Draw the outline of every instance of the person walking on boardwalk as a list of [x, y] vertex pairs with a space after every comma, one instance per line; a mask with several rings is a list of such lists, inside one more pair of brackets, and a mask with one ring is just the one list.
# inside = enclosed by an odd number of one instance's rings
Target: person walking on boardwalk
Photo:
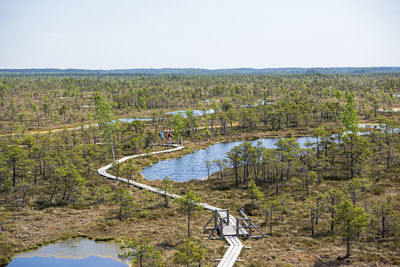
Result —
[[168, 140], [169, 145], [171, 142], [172, 135], [171, 131], [169, 131], [167, 136]]
[[163, 138], [164, 134], [162, 130], [159, 132], [159, 135], [160, 139], [162, 145], [163, 143]]

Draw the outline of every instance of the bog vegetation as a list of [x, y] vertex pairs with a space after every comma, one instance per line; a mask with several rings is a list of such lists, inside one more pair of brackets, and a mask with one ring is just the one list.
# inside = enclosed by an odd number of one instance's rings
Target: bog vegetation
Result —
[[[191, 224], [201, 225], [208, 216], [196, 216], [189, 199], [210, 203], [235, 211], [244, 208], [270, 237], [251, 242], [252, 250], [242, 252], [246, 265], [261, 266], [268, 260], [272, 264], [330, 264], [345, 258], [356, 265], [372, 262], [379, 264], [400, 264], [400, 202], [399, 157], [400, 145], [398, 109], [400, 105], [400, 76], [395, 73], [388, 74], [336, 75], [219, 75], [53, 76], [0, 76], [0, 202], [0, 253], [5, 263], [15, 252], [70, 235], [110, 236], [115, 239], [125, 234], [125, 246], [137, 250], [136, 264], [146, 266], [147, 262], [157, 266], [172, 262], [177, 265], [212, 264], [217, 252], [210, 252], [211, 242], [202, 240], [202, 236]], [[145, 181], [138, 172], [144, 167], [167, 156], [148, 156], [119, 164], [114, 161], [122, 156], [160, 150], [159, 130], [172, 130], [174, 142], [182, 140], [189, 149], [199, 148], [216, 141], [233, 140], [266, 136], [286, 137], [279, 140], [275, 148], [244, 142], [227, 153], [227, 158], [204, 164], [218, 166], [220, 171], [206, 180], [177, 183], [166, 179], [162, 183]], [[96, 174], [97, 168], [112, 162], [114, 175], [155, 185], [165, 191], [186, 194], [184, 198], [175, 202], [136, 190], [127, 185], [104, 180]], [[50, 236], [38, 232], [39, 225], [53, 222], [42, 214], [56, 213], [82, 215], [89, 210], [96, 210], [94, 217], [86, 218], [88, 226], [75, 230], [67, 225], [60, 226], [63, 230]], [[164, 214], [182, 223], [179, 227], [180, 243], [175, 243], [171, 230], [157, 238], [143, 239], [133, 225], [145, 223], [148, 228], [166, 228]], [[296, 136], [314, 136], [316, 142], [301, 148], [296, 140]], [[165, 114], [174, 110], [182, 110], [182, 114]], [[30, 222], [34, 228], [25, 229]]]

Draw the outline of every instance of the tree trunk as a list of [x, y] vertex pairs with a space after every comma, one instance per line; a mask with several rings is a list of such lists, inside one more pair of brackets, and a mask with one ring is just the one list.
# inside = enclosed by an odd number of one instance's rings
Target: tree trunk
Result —
[[188, 226], [187, 224], [188, 230], [187, 228], [188, 232], [188, 237], [190, 238], [191, 237], [190, 226], [190, 211], [188, 211]]
[[115, 162], [115, 157], [114, 144], [113, 137], [111, 134], [111, 138], [112, 152], [113, 162]]
[[277, 195], [279, 191], [278, 178], [278, 174], [277, 165], [276, 167], [276, 175], [275, 179], [276, 187], [276, 193]]
[[239, 184], [238, 173], [238, 167], [236, 164], [234, 167], [235, 182], [236, 186], [237, 185]]
[[312, 236], [314, 236], [314, 222], [313, 211], [311, 208], [310, 213], [310, 220], [311, 226]]
[[49, 202], [52, 202], [52, 200], [54, 196], [56, 189], [56, 187], [55, 187], [52, 192], [50, 197]]
[[271, 206], [270, 215], [270, 235], [272, 235], [272, 214], [273, 210]]
[[22, 187], [22, 207], [23, 209], [25, 205], [26, 191], [25, 187], [23, 184]]
[[386, 170], [389, 171], [390, 165], [390, 154], [391, 156], [390, 149], [390, 141], [388, 141], [388, 145], [387, 154]]
[[306, 191], [306, 195], [308, 198], [309, 194], [309, 176], [307, 172], [305, 181]]
[[119, 220], [123, 219], [122, 218], [122, 203], [121, 203], [118, 215]]
[[65, 202], [68, 202], [70, 198], [71, 194], [71, 191], [68, 191], [67, 198], [66, 196]]
[[354, 176], [354, 161], [353, 146], [353, 140], [351, 140], [352, 144], [351, 145], [351, 149], [350, 154], [351, 152], [350, 156], [352, 157], [350, 157], [351, 163], [350, 161], [351, 171], [351, 178], [355, 177]]
[[13, 186], [15, 189], [16, 183], [16, 164], [14, 161], [13, 165], [13, 169], [12, 180]]
[[169, 200], [167, 195], [166, 192], [164, 193], [165, 205], [168, 209], [169, 207]]
[[36, 186], [37, 182], [37, 166], [35, 163], [34, 172], [34, 183]]
[[286, 172], [287, 180], [291, 179], [290, 178], [290, 162], [288, 162]]
[[65, 200], [66, 193], [67, 189], [67, 185], [66, 187], [65, 185], [63, 195], [61, 200]]

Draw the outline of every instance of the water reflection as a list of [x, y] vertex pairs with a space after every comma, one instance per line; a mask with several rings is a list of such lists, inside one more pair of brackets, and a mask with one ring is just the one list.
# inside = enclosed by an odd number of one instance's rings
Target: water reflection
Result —
[[6, 266], [13, 267], [38, 266], [97, 266], [128, 267], [127, 263], [121, 262], [117, 255], [122, 252], [119, 245], [114, 243], [98, 242], [86, 239], [70, 239], [42, 247], [34, 251], [26, 252], [20, 254]]

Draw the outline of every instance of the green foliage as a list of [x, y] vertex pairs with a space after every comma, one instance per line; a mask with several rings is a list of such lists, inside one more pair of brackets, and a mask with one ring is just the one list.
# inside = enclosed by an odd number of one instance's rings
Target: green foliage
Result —
[[95, 105], [95, 119], [98, 121], [100, 129], [102, 129], [104, 134], [106, 138], [111, 138], [112, 134], [114, 133], [116, 129], [116, 125], [115, 116], [114, 116], [112, 111], [113, 109], [111, 104], [100, 94], [96, 94], [94, 97]]
[[118, 161], [114, 161], [112, 164], [112, 169], [115, 173], [115, 174], [117, 181], [120, 177], [119, 178], [120, 171], [123, 165], [124, 164]]
[[343, 237], [347, 243], [347, 252], [346, 257], [350, 256], [350, 241], [357, 237], [365, 231], [365, 228], [368, 224], [368, 216], [364, 209], [353, 205], [350, 201], [346, 200], [335, 207], [336, 216], [335, 217], [335, 225], [337, 225]]
[[247, 190], [246, 190], [249, 197], [252, 201], [253, 204], [255, 204], [255, 200], [257, 200], [261, 201], [263, 199], [263, 195], [256, 184], [254, 180], [251, 180], [248, 186]]
[[92, 194], [92, 201], [97, 204], [106, 202], [110, 200], [112, 196], [112, 192], [111, 188], [107, 185], [100, 185], [95, 187], [94, 188]]
[[104, 137], [105, 138], [110, 141], [112, 148], [113, 161], [115, 161], [115, 157], [114, 144], [116, 141], [115, 134], [119, 126], [119, 122], [113, 114], [111, 104], [107, 101], [104, 98], [101, 94], [97, 93], [94, 97], [95, 105], [95, 117], [102, 132]]
[[129, 181], [130, 181], [134, 173], [137, 172], [137, 168], [131, 163], [133, 162], [128, 161], [123, 165], [122, 170], [122, 172], [124, 175], [128, 180], [127, 186], [129, 187], [130, 185]]
[[129, 129], [134, 131], [137, 134], [143, 134], [145, 129], [146, 129], [146, 124], [142, 121], [138, 120], [134, 120], [128, 124]]
[[342, 114], [342, 122], [345, 127], [345, 131], [350, 131], [352, 135], [356, 135], [358, 130], [358, 117], [357, 112], [355, 108], [354, 96], [355, 95], [348, 92], [346, 92], [346, 103], [344, 111]]
[[198, 211], [203, 210], [202, 206], [200, 206], [201, 200], [196, 194], [191, 191], [193, 190], [189, 190], [189, 192], [180, 198], [176, 199], [178, 203], [179, 206], [178, 211], [183, 213], [187, 215], [188, 224], [187, 228], [188, 234], [189, 239], [191, 235], [190, 228], [190, 220], [193, 215]]
[[352, 201], [353, 204], [356, 204], [359, 190], [364, 189], [365, 189], [369, 186], [368, 181], [366, 178], [353, 178], [350, 182], [347, 189], [349, 194], [350, 194]]
[[164, 193], [165, 206], [168, 208], [169, 206], [169, 198], [167, 194], [168, 193], [172, 194], [173, 193], [172, 189], [173, 189], [172, 187], [170, 178], [167, 176], [165, 176], [163, 180], [161, 182], [161, 188], [160, 188]]
[[372, 221], [375, 228], [380, 229], [381, 237], [384, 238], [389, 235], [391, 231], [395, 231], [400, 226], [399, 213], [395, 207], [393, 198], [391, 196], [387, 196], [386, 198], [376, 201], [373, 207], [372, 214]]
[[291, 210], [294, 204], [294, 200], [292, 196], [288, 193], [284, 193], [280, 195], [277, 200], [278, 202], [276, 206], [276, 208], [280, 211], [282, 220], [283, 222], [283, 218], [284, 214], [288, 214]]
[[114, 193], [112, 197], [112, 201], [119, 206], [118, 211], [118, 219], [121, 220], [131, 216], [134, 206], [136, 206], [134, 199], [129, 193], [129, 191], [123, 187], [119, 187], [118, 189], [114, 191]]
[[49, 187], [51, 188], [52, 192], [50, 199], [50, 203], [55, 195], [60, 190], [60, 197], [59, 202], [68, 202], [75, 197], [81, 197], [84, 191], [86, 182], [84, 178], [82, 178], [77, 169], [74, 165], [70, 164], [70, 165], [63, 166], [55, 169], [54, 174], [52, 178], [53, 180]]
[[27, 155], [23, 148], [17, 145], [12, 145], [7, 147], [5, 157], [9, 167], [12, 171], [12, 184], [14, 188], [16, 186], [17, 172], [18, 168], [22, 166], [18, 163], [23, 163], [23, 162], [27, 157]]
[[274, 212], [279, 211], [280, 207], [280, 201], [276, 199], [269, 199], [263, 201], [263, 208], [265, 211], [265, 221], [267, 222], [269, 221], [270, 234], [272, 234], [272, 230], [273, 216]]
[[200, 267], [201, 265], [201, 261], [205, 259], [204, 258], [206, 250], [205, 249], [202, 245], [190, 240], [190, 238], [185, 238], [178, 247], [178, 251], [175, 254], [174, 259], [174, 263], [181, 264], [183, 264], [187, 266], [192, 263], [197, 262]]
[[162, 259], [160, 251], [156, 250], [153, 246], [150, 245], [151, 239], [145, 239], [136, 240], [124, 239], [122, 246], [126, 249], [131, 249], [124, 253], [119, 255], [120, 258], [130, 258], [134, 257], [131, 262], [133, 266], [145, 267], [157, 267], [162, 266]]
[[173, 135], [175, 138], [179, 138], [179, 136], [180, 136], [184, 126], [184, 121], [183, 117], [181, 113], [174, 114], [171, 120], [172, 123], [174, 128]]

